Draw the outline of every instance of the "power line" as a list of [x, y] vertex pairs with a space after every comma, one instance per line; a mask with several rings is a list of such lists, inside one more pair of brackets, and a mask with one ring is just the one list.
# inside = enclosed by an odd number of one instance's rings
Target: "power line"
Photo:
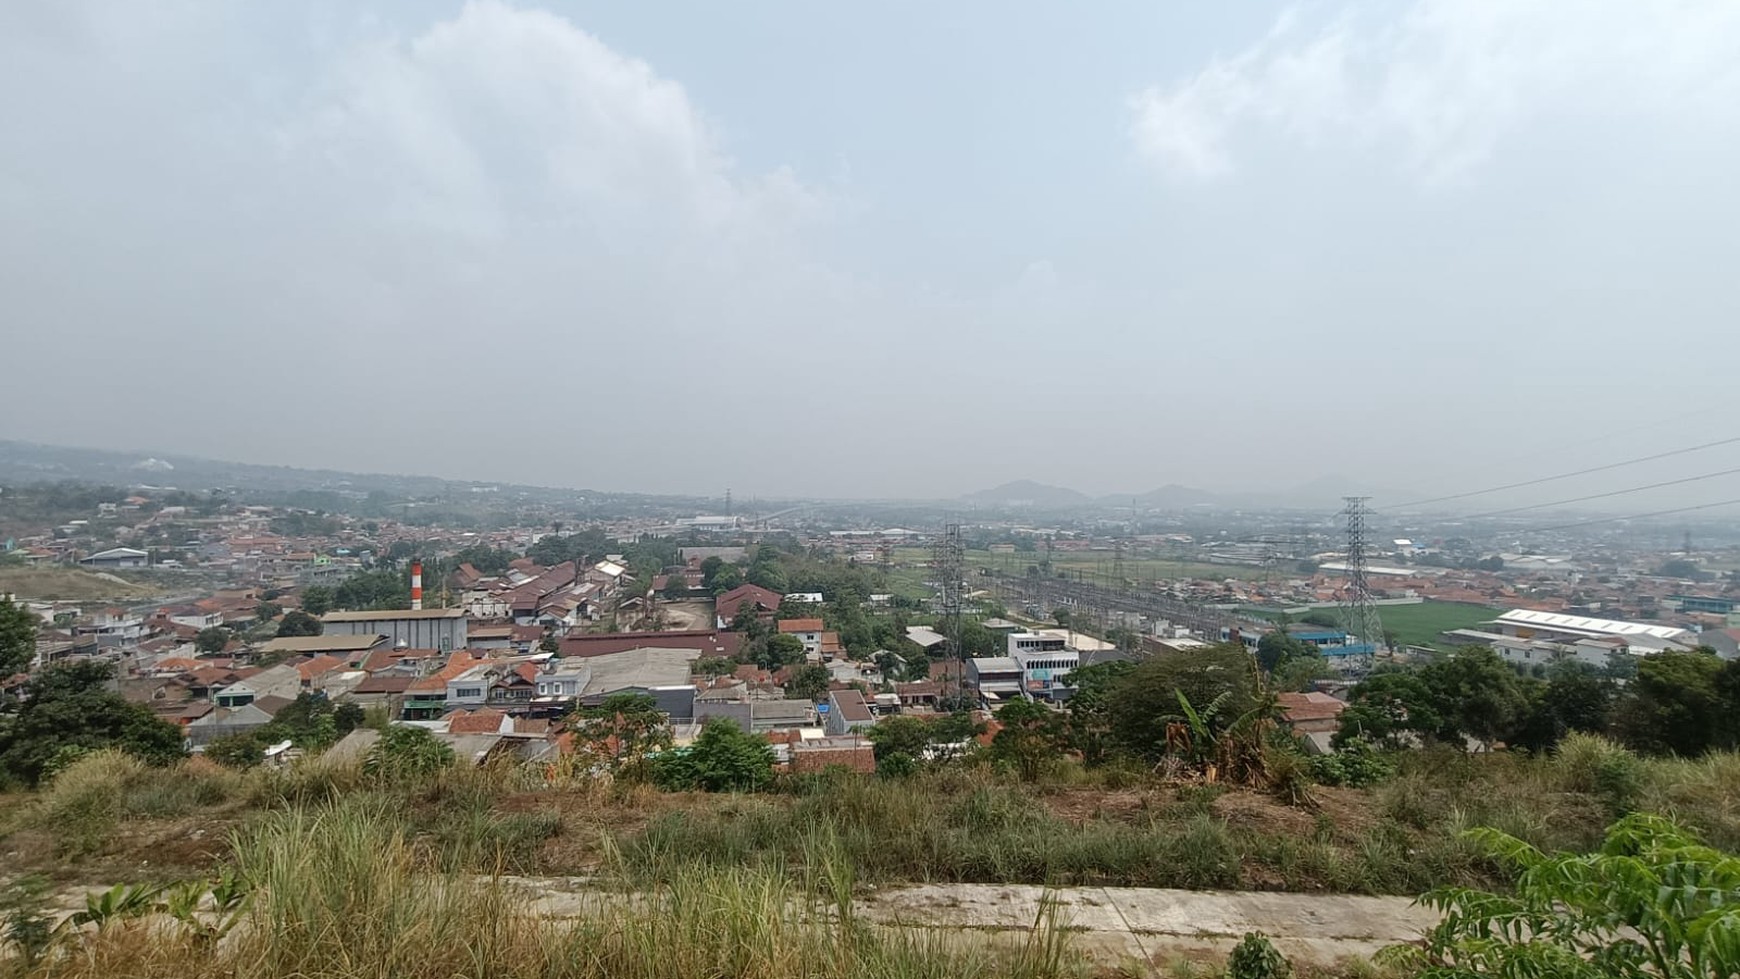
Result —
[[1566, 473], [1526, 480], [1485, 489], [1409, 502], [1384, 508], [1389, 511], [1461, 499], [1567, 479], [1661, 459], [1683, 454], [1740, 442], [1740, 435], [1716, 441]]
[[1716, 502], [1644, 513], [1602, 518], [1597, 518], [1571, 523], [1514, 530], [1500, 531], [1492, 536], [1509, 536], [1515, 534], [1538, 533], [1615, 522], [1637, 520], [1704, 510], [1740, 504], [1740, 498]]
[[1645, 431], [1659, 431], [1664, 425], [1694, 417], [1710, 415], [1729, 406], [1724, 398], [1713, 402], [1668, 416], [1643, 421], [1636, 425], [1616, 430], [1609, 430], [1593, 437], [1572, 442], [1555, 443], [1544, 450], [1540, 448], [1488, 461], [1489, 465], [1501, 466], [1520, 461], [1539, 458], [1543, 455], [1558, 455], [1573, 450], [1607, 442], [1618, 437]]
[[1566, 505], [1628, 494], [1726, 476], [1740, 474], [1740, 467], [1727, 470], [1659, 482], [1642, 486], [1588, 495], [1570, 499], [1535, 504], [1473, 514], [1461, 519], [1471, 520]]

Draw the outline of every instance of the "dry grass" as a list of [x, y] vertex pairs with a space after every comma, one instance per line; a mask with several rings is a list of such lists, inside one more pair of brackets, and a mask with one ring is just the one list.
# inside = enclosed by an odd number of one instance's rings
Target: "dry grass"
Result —
[[394, 815], [378, 805], [349, 801], [276, 813], [237, 842], [234, 868], [255, 895], [239, 926], [215, 948], [175, 925], [120, 921], [78, 936], [19, 974], [37, 979], [127, 976], [168, 979], [322, 977], [353, 979], [431, 979], [454, 976], [644, 979], [673, 976], [812, 977], [816, 979], [935, 977], [1049, 979], [1088, 972], [1057, 922], [1043, 922], [1026, 944], [1000, 948], [969, 937], [873, 928], [832, 904], [830, 894], [800, 888], [784, 876], [745, 869], [691, 870], [634, 899], [595, 894], [552, 915], [498, 877], [430, 875]]
[[43, 601], [53, 600], [83, 602], [120, 601], [150, 598], [161, 594], [161, 589], [125, 579], [121, 576], [106, 576], [79, 569], [62, 567], [0, 569], [0, 594], [16, 594], [20, 599]]

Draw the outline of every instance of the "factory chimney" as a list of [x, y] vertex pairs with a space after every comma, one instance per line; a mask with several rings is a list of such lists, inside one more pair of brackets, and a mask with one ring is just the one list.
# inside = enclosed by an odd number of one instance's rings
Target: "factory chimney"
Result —
[[422, 566], [420, 561], [414, 561], [411, 566], [411, 610], [422, 610]]

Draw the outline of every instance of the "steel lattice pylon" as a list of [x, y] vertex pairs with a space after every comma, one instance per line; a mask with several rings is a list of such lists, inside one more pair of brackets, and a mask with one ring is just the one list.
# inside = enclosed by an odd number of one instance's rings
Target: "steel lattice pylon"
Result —
[[955, 662], [953, 692], [957, 704], [965, 688], [964, 654], [961, 642], [961, 619], [964, 602], [965, 553], [960, 523], [946, 524], [943, 532], [936, 542], [933, 553], [933, 569], [938, 576], [939, 592], [938, 609], [940, 630], [945, 639], [945, 658]]
[[1349, 635], [1350, 653], [1362, 650], [1367, 655], [1374, 653], [1383, 645], [1382, 625], [1369, 585], [1367, 565], [1367, 519], [1370, 512], [1366, 505], [1368, 497], [1344, 496], [1347, 540], [1346, 573], [1347, 579], [1343, 594], [1342, 609], [1344, 626]]

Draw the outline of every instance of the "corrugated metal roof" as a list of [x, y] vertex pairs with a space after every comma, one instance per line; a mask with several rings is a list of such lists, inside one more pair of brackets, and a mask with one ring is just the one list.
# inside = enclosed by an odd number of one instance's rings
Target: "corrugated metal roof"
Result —
[[321, 621], [329, 623], [421, 619], [439, 619], [462, 618], [467, 614], [463, 608], [436, 608], [438, 609], [346, 611], [330, 612], [321, 617]]
[[1680, 627], [1620, 621], [1522, 609], [1516, 609], [1502, 614], [1496, 621], [1506, 624], [1547, 628], [1555, 628], [1592, 633], [1614, 635], [1645, 635], [1660, 639], [1672, 640], [1689, 635], [1690, 631]]

